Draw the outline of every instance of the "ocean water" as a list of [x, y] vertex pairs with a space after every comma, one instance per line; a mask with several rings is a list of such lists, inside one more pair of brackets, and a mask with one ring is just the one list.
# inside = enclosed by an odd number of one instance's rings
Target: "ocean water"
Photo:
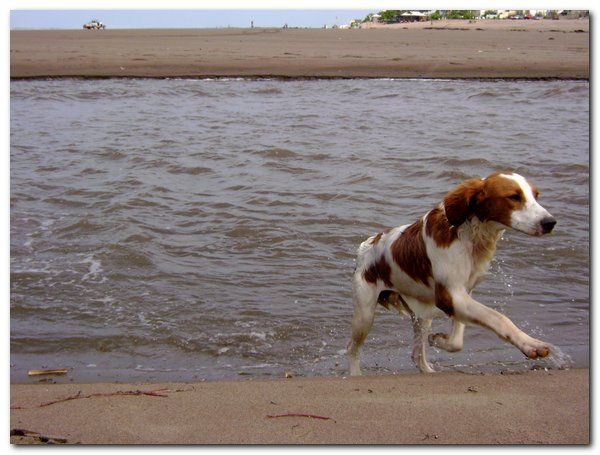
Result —
[[[65, 381], [191, 380], [283, 377], [288, 372], [299, 376], [346, 375], [345, 347], [349, 338], [352, 307], [350, 284], [356, 249], [361, 241], [384, 228], [412, 222], [439, 202], [445, 193], [463, 179], [503, 170], [518, 171], [540, 187], [540, 202], [559, 220], [553, 234], [538, 239], [508, 230], [500, 242], [488, 278], [474, 291], [475, 298], [507, 315], [526, 332], [559, 347], [562, 366], [589, 367], [589, 82], [565, 81], [321, 80], [315, 81], [142, 79], [74, 80], [11, 81], [10, 258], [11, 381], [26, 382], [28, 369], [69, 367]], [[485, 329], [468, 326], [463, 352], [452, 354], [429, 348], [429, 357], [439, 370], [451, 371], [520, 371], [558, 366], [556, 360], [532, 361]], [[380, 307], [361, 356], [365, 374], [412, 373], [410, 321]], [[435, 320], [433, 331], [448, 330], [450, 320]]]

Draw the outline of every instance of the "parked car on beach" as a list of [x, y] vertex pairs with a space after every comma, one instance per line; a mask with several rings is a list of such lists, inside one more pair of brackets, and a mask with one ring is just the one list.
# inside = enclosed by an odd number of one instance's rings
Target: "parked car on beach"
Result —
[[90, 30], [97, 30], [104, 29], [107, 27], [103, 23], [95, 19], [93, 19], [93, 20], [83, 25], [83, 29]]

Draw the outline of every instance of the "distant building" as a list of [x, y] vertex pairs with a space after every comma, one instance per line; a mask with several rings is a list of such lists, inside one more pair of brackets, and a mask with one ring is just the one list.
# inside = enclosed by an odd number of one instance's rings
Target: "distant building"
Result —
[[420, 11], [408, 11], [401, 14], [400, 14], [398, 22], [414, 22], [427, 20], [428, 14], [425, 13]]
[[509, 18], [517, 15], [517, 11], [515, 10], [498, 10], [497, 14], [499, 19], [507, 19]]

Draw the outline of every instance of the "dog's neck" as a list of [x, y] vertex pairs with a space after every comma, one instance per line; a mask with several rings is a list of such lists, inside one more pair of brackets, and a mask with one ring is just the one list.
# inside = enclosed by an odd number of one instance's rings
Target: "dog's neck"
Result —
[[502, 225], [493, 221], [480, 221], [477, 216], [472, 216], [463, 223], [458, 230], [458, 235], [460, 240], [472, 246], [473, 256], [475, 260], [482, 260], [486, 262], [491, 261], [496, 249], [496, 244], [506, 228]]

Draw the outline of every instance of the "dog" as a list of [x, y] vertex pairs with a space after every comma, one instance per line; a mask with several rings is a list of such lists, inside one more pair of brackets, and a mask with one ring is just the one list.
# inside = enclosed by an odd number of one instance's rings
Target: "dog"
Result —
[[[352, 284], [354, 308], [351, 339], [346, 350], [350, 375], [360, 375], [359, 351], [372, 326], [377, 305], [394, 308], [411, 319], [413, 327], [413, 341], [412, 360], [421, 372], [428, 373], [435, 371], [426, 359], [425, 337], [430, 345], [451, 352], [462, 350], [465, 324], [473, 324], [492, 330], [502, 339], [511, 343], [532, 359], [547, 357], [550, 352], [549, 345], [524, 333], [506, 316], [480, 303], [471, 296], [471, 292], [487, 272], [496, 249], [496, 243], [507, 227], [537, 237], [550, 233], [556, 224], [555, 218], [537, 202], [539, 191], [522, 176], [515, 173], [495, 173], [485, 178], [474, 178], [465, 181], [446, 194], [442, 202], [414, 223], [387, 230], [370, 237], [359, 246]], [[433, 317], [449, 316], [453, 320], [450, 333], [427, 334]]]

